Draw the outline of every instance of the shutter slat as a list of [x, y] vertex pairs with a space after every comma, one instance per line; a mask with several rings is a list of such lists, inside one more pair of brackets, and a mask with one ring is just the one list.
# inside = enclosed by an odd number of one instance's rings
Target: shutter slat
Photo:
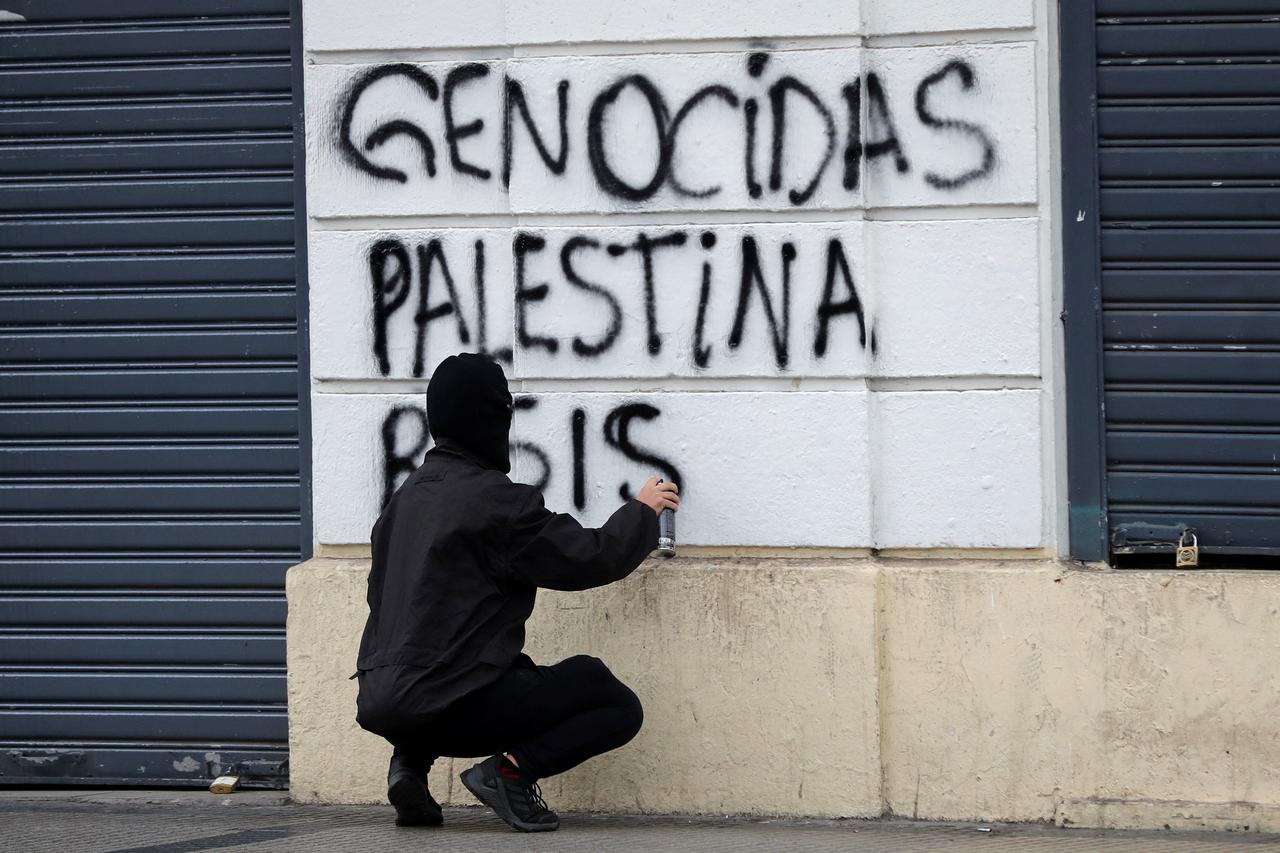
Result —
[[292, 170], [294, 144], [287, 137], [276, 136], [257, 138], [229, 136], [224, 138], [154, 141], [136, 141], [107, 145], [85, 141], [35, 144], [0, 145], [0, 176], [44, 177], [90, 173], [129, 173], [167, 171], [206, 172], [221, 170]]
[[1267, 311], [1249, 310], [1224, 311], [1192, 310], [1111, 309], [1104, 312], [1104, 340], [1110, 342], [1186, 343], [1217, 344], [1227, 346], [1249, 343], [1268, 344], [1280, 340], [1280, 310]]
[[175, 706], [168, 708], [157, 706], [114, 709], [95, 705], [38, 705], [10, 710], [0, 708], [0, 730], [25, 732], [28, 737], [54, 741], [189, 740], [192, 729], [197, 728], [212, 744], [227, 741], [269, 741], [277, 739], [281, 730], [287, 728], [286, 709], [246, 708], [238, 711], [231, 708], [210, 709], [198, 703], [187, 707]]
[[28, 25], [49, 22], [82, 22], [130, 20], [144, 25], [150, 20], [173, 20], [188, 19], [194, 24], [203, 23], [203, 19], [214, 17], [269, 16], [287, 16], [289, 12], [288, 0], [184, 0], [180, 4], [170, 0], [113, 0], [107, 4], [99, 0], [59, 0], [55, 4], [44, 0], [6, 0], [6, 9], [24, 17]]
[[1103, 181], [1114, 180], [1145, 181], [1202, 179], [1207, 182], [1240, 179], [1274, 181], [1280, 179], [1280, 145], [1242, 146], [1206, 146], [1173, 147], [1138, 146], [1121, 148], [1102, 147], [1099, 152], [1099, 176]]
[[135, 252], [99, 257], [94, 256], [20, 259], [0, 256], [0, 294], [7, 287], [61, 287], [126, 285], [131, 287], [192, 285], [204, 288], [211, 285], [271, 282], [292, 282], [294, 274], [294, 257], [292, 252], [241, 252], [233, 254], [203, 254], [176, 250], [169, 252]]
[[1238, 434], [1219, 432], [1169, 432], [1135, 429], [1112, 429], [1106, 437], [1108, 457], [1113, 463], [1127, 467], [1142, 466], [1153, 468], [1167, 466], [1174, 460], [1188, 466], [1247, 467], [1280, 473], [1280, 433]]
[[1280, 97], [1280, 66], [1266, 63], [1209, 64], [1121, 66], [1104, 66], [1097, 70], [1097, 93], [1099, 98], [1149, 98]]
[[82, 64], [89, 60], [154, 57], [209, 57], [217, 55], [281, 54], [288, 59], [290, 31], [287, 21], [271, 23], [137, 27], [108, 28], [99, 26], [77, 30], [63, 28], [24, 33], [16, 30], [0, 31], [0, 59], [6, 63], [22, 60], [70, 60]]
[[1225, 21], [1217, 23], [1188, 28], [1184, 23], [1098, 27], [1097, 49], [1099, 58], [1114, 58], [1117, 66], [1136, 58], [1163, 57], [1207, 57], [1215, 60], [1224, 57], [1258, 56], [1273, 53], [1280, 38], [1280, 21], [1246, 22]]
[[0, 417], [0, 437], [32, 439], [123, 437], [163, 440], [175, 436], [194, 438], [203, 437], [297, 437], [299, 428], [296, 402], [291, 404], [228, 406], [203, 405], [79, 407], [44, 407], [27, 409], [3, 408], [4, 417]]
[[214, 294], [173, 292], [97, 293], [73, 296], [60, 293], [47, 295], [27, 294], [7, 296], [0, 290], [0, 317], [5, 325], [61, 322], [67, 324], [120, 324], [125, 317], [129, 324], [151, 322], [180, 322], [215, 324], [236, 321], [261, 322], [269, 321], [293, 322], [297, 315], [297, 300], [294, 292], [246, 290]]
[[1220, 508], [1232, 507], [1267, 508], [1280, 510], [1280, 475], [1268, 473], [1243, 473], [1221, 474], [1185, 472], [1181, 473], [1135, 473], [1113, 470], [1108, 476], [1108, 499], [1118, 503], [1144, 503], [1153, 495], [1162, 495], [1160, 503], [1171, 508], [1182, 507], [1195, 508], [1209, 506]]
[[1275, 0], [1096, 0], [1096, 14], [1104, 21], [1111, 16], [1147, 16], [1152, 17], [1191, 16], [1197, 18], [1216, 16], [1239, 15], [1273, 16], [1277, 13]]
[[39, 595], [0, 595], [0, 627], [62, 628], [72, 624], [79, 628], [151, 628], [180, 627], [194, 623], [216, 624], [224, 628], [270, 628], [283, 624], [286, 604], [282, 595], [232, 595], [208, 593], [191, 595]]
[[1280, 389], [1268, 391], [1246, 391], [1224, 390], [1206, 391], [1190, 390], [1173, 386], [1160, 390], [1109, 390], [1105, 396], [1108, 423], [1114, 425], [1146, 425], [1194, 426], [1198, 428], [1244, 428], [1267, 432], [1276, 432], [1276, 412], [1280, 402]]
[[1173, 303], [1177, 304], [1200, 303], [1265, 303], [1280, 302], [1280, 269], [1229, 270], [1164, 269], [1125, 269], [1105, 268], [1102, 275], [1102, 291], [1104, 300], [1110, 303]]
[[169, 476], [224, 475], [298, 475], [300, 458], [296, 445], [265, 446], [228, 442], [224, 444], [195, 443], [165, 447], [154, 445], [144, 447], [106, 444], [80, 446], [40, 447], [19, 444], [10, 446], [0, 443], [0, 469], [12, 476], [35, 474], [66, 477], [77, 475], [124, 476], [140, 470]]
[[1100, 192], [1100, 213], [1106, 221], [1180, 220], [1198, 221], [1267, 220], [1280, 220], [1280, 188], [1238, 187], [1181, 187], [1103, 188]]
[[296, 330], [256, 330], [249, 328], [213, 331], [126, 330], [107, 332], [58, 332], [36, 334], [10, 333], [0, 337], [0, 362], [27, 364], [35, 362], [52, 363], [62, 361], [128, 361], [136, 363], [178, 360], [263, 359], [296, 357], [298, 346]]
[[1098, 127], [1100, 136], [1110, 144], [1136, 139], [1170, 142], [1222, 139], [1228, 132], [1233, 140], [1275, 141], [1280, 135], [1280, 105], [1269, 101], [1250, 104], [1213, 104], [1190, 106], [1168, 105], [1102, 105], [1098, 111]]
[[[232, 513], [249, 515], [255, 513], [297, 513], [299, 509], [299, 490], [296, 478], [278, 477], [276, 482], [255, 482], [250, 478], [227, 479], [223, 482], [208, 483], [187, 474], [186, 482], [172, 483], [141, 480], [121, 474], [106, 481], [84, 481], [69, 477], [48, 478], [49, 482], [29, 482], [23, 479], [0, 479], [0, 515], [77, 514], [171, 513], [177, 514]], [[148, 477], [158, 476], [150, 471]]]
[[[0, 664], [42, 664], [197, 665], [221, 666], [236, 665], [276, 665], [284, 659], [284, 632], [137, 632], [69, 631], [22, 629], [11, 630], [0, 629]], [[31, 734], [8, 730], [9, 737]]]
[[173, 671], [121, 671], [93, 672], [56, 670], [45, 672], [16, 671], [0, 669], [0, 702], [19, 700], [36, 703], [70, 702], [80, 704], [89, 703], [102, 696], [127, 696], [135, 702], [170, 704], [189, 702], [204, 704], [233, 704], [266, 703], [283, 705], [287, 699], [284, 680], [278, 672], [217, 673]]
[[[1132, 349], [1120, 351], [1109, 349], [1103, 357], [1107, 382], [1192, 384], [1265, 385], [1280, 387], [1280, 351], [1261, 350], [1220, 352], [1190, 351], [1168, 347], [1161, 349]], [[1280, 413], [1272, 412], [1272, 421], [1277, 420]]]
[[0, 221], [0, 251], [27, 251], [70, 248], [110, 249], [114, 248], [195, 247], [292, 247], [294, 227], [292, 211], [282, 215], [269, 213], [214, 216], [182, 216], [178, 215], [135, 218], [125, 216], [106, 218], [76, 218], [71, 215], [60, 218], [14, 218]]
[[283, 97], [258, 97], [251, 99], [228, 98], [220, 100], [188, 99], [165, 104], [145, 103], [101, 103], [82, 105], [32, 105], [10, 106], [0, 110], [0, 135], [14, 139], [24, 137], [47, 137], [76, 138], [87, 134], [124, 135], [168, 133], [289, 132], [291, 118], [289, 98]]
[[25, 552], [39, 550], [56, 551], [67, 546], [70, 537], [69, 530], [74, 530], [74, 541], [78, 549], [118, 551], [138, 547], [140, 542], [157, 549], [198, 551], [237, 548], [285, 550], [298, 547], [298, 518], [261, 519], [246, 515], [238, 518], [150, 518], [142, 517], [100, 518], [76, 517], [72, 525], [67, 518], [48, 519], [0, 517], [0, 538], [12, 549]]
[[196, 556], [186, 553], [176, 555], [127, 553], [115, 555], [62, 556], [56, 563], [34, 557], [0, 556], [0, 570], [5, 574], [7, 590], [51, 590], [86, 591], [106, 588], [148, 590], [181, 588], [185, 590], [234, 588], [278, 591], [283, 588], [284, 575], [288, 565], [279, 555], [238, 553], [234, 555]]
[[47, 68], [28, 70], [6, 70], [0, 66], [0, 98], [10, 101], [29, 99], [52, 100], [62, 98], [74, 98], [80, 101], [124, 97], [132, 99], [170, 95], [197, 95], [260, 92], [288, 93], [292, 82], [289, 62], [285, 59], [253, 62], [138, 66], [132, 67], [105, 66], [92, 68]]
[[1181, 261], [1189, 263], [1201, 263], [1209, 261], [1242, 263], [1251, 262], [1273, 262], [1277, 260], [1276, 246], [1280, 244], [1280, 228], [1188, 228], [1178, 227], [1156, 228], [1118, 228], [1104, 226], [1101, 237], [1103, 255], [1107, 262], [1130, 261]]
[[[50, 370], [16, 370], [0, 375], [0, 393], [12, 403], [72, 403], [98, 401], [152, 401], [158, 403], [177, 399], [218, 401], [257, 402], [264, 405], [295, 400], [299, 391], [296, 365], [263, 365], [257, 368], [216, 366], [141, 369], [131, 366], [127, 369], [107, 370], [95, 368]], [[77, 413], [77, 418], [89, 413]]]

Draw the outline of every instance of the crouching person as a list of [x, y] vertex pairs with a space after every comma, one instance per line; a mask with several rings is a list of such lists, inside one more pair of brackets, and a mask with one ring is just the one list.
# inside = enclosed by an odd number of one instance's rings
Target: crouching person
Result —
[[537, 782], [629, 742], [642, 726], [639, 699], [596, 657], [576, 656], [550, 666], [537, 666], [521, 651], [537, 588], [577, 591], [605, 585], [630, 575], [657, 544], [659, 512], [680, 506], [676, 485], [651, 478], [633, 501], [626, 502], [598, 529], [584, 528], [570, 516], [548, 511], [538, 490], [509, 480], [509, 435], [513, 406], [501, 366], [485, 357], [467, 354], [447, 358], [435, 371], [427, 391], [428, 424], [437, 443], [389, 501], [372, 530], [372, 566], [368, 582], [369, 615], [359, 650], [357, 722], [393, 744], [387, 791], [399, 825], [439, 825], [443, 813], [426, 788], [427, 772], [438, 757], [489, 757], [460, 774], [465, 787], [515, 829], [528, 832], [556, 830], [560, 821], [542, 798]]

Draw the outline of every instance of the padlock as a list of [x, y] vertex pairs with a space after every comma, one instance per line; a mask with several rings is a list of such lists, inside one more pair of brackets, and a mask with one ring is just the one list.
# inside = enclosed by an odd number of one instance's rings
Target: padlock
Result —
[[240, 781], [240, 776], [236, 774], [226, 774], [217, 777], [211, 784], [209, 789], [211, 793], [218, 794], [229, 794], [234, 792], [238, 788]]
[[1183, 533], [1177, 547], [1176, 562], [1176, 568], [1193, 568], [1198, 567], [1199, 559], [1198, 543], [1195, 534], [1188, 530]]

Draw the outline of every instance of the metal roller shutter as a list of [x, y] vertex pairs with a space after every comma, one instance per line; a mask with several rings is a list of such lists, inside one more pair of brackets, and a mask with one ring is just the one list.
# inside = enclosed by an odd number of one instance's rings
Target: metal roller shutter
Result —
[[1280, 554], [1280, 2], [1271, 0], [1098, 0], [1096, 27], [1097, 160], [1108, 528], [1112, 554], [1169, 550], [1183, 528], [1194, 528], [1202, 552], [1226, 554]]
[[200, 784], [234, 764], [274, 786], [287, 779], [283, 576], [308, 547], [299, 383], [299, 301], [295, 272], [295, 69], [289, 0], [7, 0], [0, 33], [0, 783]]

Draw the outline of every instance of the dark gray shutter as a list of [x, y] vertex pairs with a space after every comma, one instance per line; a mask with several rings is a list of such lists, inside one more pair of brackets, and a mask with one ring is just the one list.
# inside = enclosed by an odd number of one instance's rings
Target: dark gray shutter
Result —
[[1097, 128], [1106, 433], [1106, 496], [1112, 553], [1168, 548], [1183, 528], [1193, 528], [1202, 551], [1236, 554], [1280, 554], [1280, 3], [1275, 0], [1097, 0]]
[[283, 784], [287, 753], [283, 574], [307, 550], [300, 440], [298, 294], [295, 278], [294, 85], [289, 0], [6, 0], [0, 27], [0, 783], [200, 783], [234, 764], [269, 784]]

